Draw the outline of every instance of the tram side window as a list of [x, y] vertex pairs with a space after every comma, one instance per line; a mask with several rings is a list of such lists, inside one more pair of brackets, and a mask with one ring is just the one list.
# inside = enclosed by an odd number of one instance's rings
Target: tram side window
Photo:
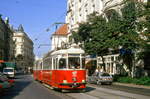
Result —
[[54, 59], [53, 61], [54, 69], [57, 69], [57, 59]]
[[42, 61], [40, 64], [40, 69], [44, 69], [42, 67]]
[[43, 65], [43, 69], [49, 69], [48, 66], [49, 68], [48, 63], [49, 60], [48, 59], [44, 59]]
[[50, 57], [49, 62], [49, 69], [52, 69], [52, 59]]
[[66, 59], [63, 58], [59, 60], [59, 69], [63, 69], [66, 68]]
[[43, 64], [43, 69], [46, 69], [46, 61], [44, 59]]
[[82, 58], [82, 68], [85, 68], [85, 58]]
[[48, 69], [48, 60], [46, 58], [45, 63], [45, 69]]

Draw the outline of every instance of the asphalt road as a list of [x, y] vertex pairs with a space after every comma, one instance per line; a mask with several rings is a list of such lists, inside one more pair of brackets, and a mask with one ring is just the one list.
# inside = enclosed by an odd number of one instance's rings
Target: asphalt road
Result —
[[16, 77], [15, 80], [15, 86], [6, 91], [1, 97], [0, 95], [0, 99], [70, 99], [70, 97], [68, 97], [60, 93], [58, 94], [59, 93], [52, 90], [49, 90], [49, 89], [43, 86], [43, 85], [36, 81], [34, 81], [32, 77], [30, 76], [32, 75], [20, 75]]
[[98, 87], [111, 89], [120, 91], [124, 91], [130, 93], [138, 94], [148, 96], [150, 96], [150, 89], [140, 88], [137, 87], [137, 88], [129, 86], [117, 85], [102, 85], [88, 84], [90, 85]]
[[0, 99], [149, 99], [150, 95], [150, 89], [136, 88], [124, 86], [116, 85], [103, 85], [87, 84], [87, 89], [86, 87], [85, 92], [81, 93], [80, 91], [78, 92], [66, 92], [62, 93], [54, 90], [49, 89], [42, 84], [36, 81], [35, 82], [31, 76], [32, 75], [20, 75], [15, 78], [15, 86], [10, 89], [9, 90], [5, 92], [3, 96], [0, 96]]

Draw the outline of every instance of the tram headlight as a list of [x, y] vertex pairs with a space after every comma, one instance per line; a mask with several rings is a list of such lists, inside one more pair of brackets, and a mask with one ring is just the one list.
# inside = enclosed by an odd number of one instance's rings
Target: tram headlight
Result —
[[82, 83], [85, 83], [85, 80], [82, 80]]
[[67, 80], [63, 80], [63, 83], [67, 83]]

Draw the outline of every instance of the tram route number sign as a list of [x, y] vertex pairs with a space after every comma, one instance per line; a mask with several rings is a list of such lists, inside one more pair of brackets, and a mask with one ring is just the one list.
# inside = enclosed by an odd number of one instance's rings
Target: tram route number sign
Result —
[[77, 77], [77, 71], [73, 71], [72, 74], [73, 77]]

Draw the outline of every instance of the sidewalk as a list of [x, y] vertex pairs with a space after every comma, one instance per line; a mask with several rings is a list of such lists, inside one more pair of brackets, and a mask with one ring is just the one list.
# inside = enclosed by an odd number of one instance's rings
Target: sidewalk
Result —
[[133, 84], [123, 83], [114, 82], [113, 85], [118, 85], [131, 87], [138, 88], [150, 89], [150, 86], [138, 85]]

